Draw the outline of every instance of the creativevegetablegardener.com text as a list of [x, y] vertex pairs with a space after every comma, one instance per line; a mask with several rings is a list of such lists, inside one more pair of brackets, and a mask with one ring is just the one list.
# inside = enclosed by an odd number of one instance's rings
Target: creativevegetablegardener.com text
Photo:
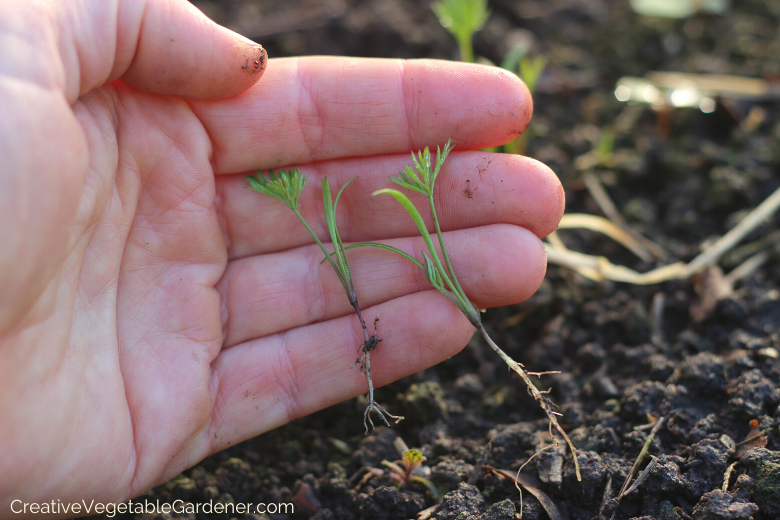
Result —
[[294, 505], [290, 503], [226, 503], [210, 501], [201, 503], [192, 503], [181, 500], [176, 500], [171, 503], [156, 501], [133, 502], [132, 500], [124, 503], [101, 503], [93, 500], [89, 502], [85, 501], [70, 503], [52, 500], [51, 502], [35, 503], [30, 503], [19, 500], [13, 500], [10, 505], [11, 512], [15, 514], [66, 514], [79, 515], [104, 514], [110, 518], [114, 517], [117, 513], [122, 514], [130, 513], [135, 514], [160, 514], [181, 513], [228, 514], [245, 513], [264, 514], [269, 513], [294, 514]]

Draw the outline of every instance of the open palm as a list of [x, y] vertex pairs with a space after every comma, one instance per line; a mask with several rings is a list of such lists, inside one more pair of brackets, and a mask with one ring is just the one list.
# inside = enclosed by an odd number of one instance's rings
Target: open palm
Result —
[[[124, 501], [171, 477], [215, 451], [365, 391], [367, 382], [353, 366], [363, 334], [337, 279], [296, 217], [279, 202], [243, 188], [246, 172], [298, 165], [312, 176], [298, 206], [322, 237], [326, 236], [319, 181], [325, 175], [337, 189], [350, 178], [360, 176], [344, 193], [337, 217], [344, 241], [386, 241], [418, 257], [424, 247], [412, 222], [393, 201], [369, 197], [408, 162], [408, 151], [453, 140], [457, 147], [438, 181], [440, 215], [448, 247], [466, 292], [481, 307], [510, 304], [526, 298], [538, 287], [546, 266], [539, 238], [554, 229], [562, 212], [563, 194], [554, 174], [527, 158], [465, 151], [509, 142], [527, 126], [532, 107], [526, 88], [515, 78], [497, 69], [436, 61], [412, 62], [326, 58], [273, 60], [259, 82], [266, 60], [260, 49], [207, 21], [186, 2], [78, 1], [52, 8], [42, 1], [0, 6], [0, 48], [10, 64], [0, 74], [4, 114], [0, 126], [0, 366], [0, 516], [8, 511], [11, 501]], [[350, 254], [358, 296], [367, 319], [378, 315], [383, 343], [372, 359], [375, 383], [382, 385], [446, 359], [464, 347], [474, 329], [450, 302], [429, 287], [414, 265], [382, 250], [357, 250]], [[51, 67], [39, 68], [30, 56], [46, 55]], [[46, 23], [33, 23], [44, 9], [49, 11]]]

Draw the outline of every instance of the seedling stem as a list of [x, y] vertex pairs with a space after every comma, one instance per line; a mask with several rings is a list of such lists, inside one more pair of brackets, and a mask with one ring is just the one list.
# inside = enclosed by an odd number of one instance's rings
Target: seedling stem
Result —
[[350, 303], [358, 317], [364, 336], [364, 341], [361, 347], [362, 357], [357, 360], [367, 380], [368, 388], [368, 401], [364, 415], [364, 424], [367, 434], [369, 430], [368, 423], [373, 428], [374, 424], [370, 416], [371, 411], [376, 411], [389, 427], [388, 417], [400, 421], [403, 417], [392, 415], [374, 401], [374, 388], [371, 373], [370, 352], [375, 349], [380, 341], [376, 329], [377, 318], [374, 323], [375, 331], [374, 336], [369, 336], [365, 321], [361, 312], [353, 282], [345, 248], [337, 228], [335, 215], [338, 201], [343, 191], [355, 178], [348, 180], [339, 191], [334, 202], [327, 177], [322, 182], [324, 210], [328, 229], [334, 249], [334, 253], [330, 253], [306, 221], [298, 209], [297, 204], [299, 196], [309, 176], [302, 177], [297, 168], [289, 171], [280, 171], [278, 176], [271, 170], [267, 179], [258, 171], [256, 177], [250, 176], [246, 178], [250, 189], [272, 196], [283, 203], [292, 210], [316, 242], [328, 261], [341, 282]]
[[[403, 193], [393, 189], [384, 189], [376, 191], [373, 195], [386, 194], [392, 195], [407, 211], [416, 225], [426, 244], [428, 252], [424, 253], [425, 263], [423, 269], [429, 282], [458, 307], [502, 360], [522, 378], [534, 398], [546, 414], [550, 422], [550, 435], [555, 439], [551, 432], [553, 428], [563, 436], [572, 453], [578, 480], [582, 480], [575, 447], [557, 420], [558, 413], [554, 411], [554, 405], [544, 392], [538, 389], [522, 365], [511, 358], [490, 338], [482, 323], [479, 310], [468, 298], [461, 286], [453, 269], [442, 235], [433, 198], [434, 184], [443, 163], [453, 146], [449, 140], [443, 150], [437, 148], [435, 167], [431, 168], [431, 155], [427, 147], [416, 155], [412, 152], [412, 157], [415, 168], [408, 166], [398, 176], [389, 178], [395, 183], [406, 188], [427, 195], [440, 248], [447, 267], [445, 270], [421, 216], [410, 200]], [[401, 252], [389, 246], [385, 248]]]

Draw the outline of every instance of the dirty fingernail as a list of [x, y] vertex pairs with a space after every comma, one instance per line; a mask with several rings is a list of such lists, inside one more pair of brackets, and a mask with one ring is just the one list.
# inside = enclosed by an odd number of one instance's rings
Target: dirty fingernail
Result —
[[238, 33], [234, 33], [236, 39], [249, 46], [256, 46], [261, 47], [259, 44], [242, 35]]

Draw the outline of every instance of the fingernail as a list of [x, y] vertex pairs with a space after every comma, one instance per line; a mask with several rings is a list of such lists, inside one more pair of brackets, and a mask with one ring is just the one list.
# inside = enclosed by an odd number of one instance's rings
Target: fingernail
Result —
[[244, 43], [249, 46], [259, 46], [259, 44], [242, 35], [238, 33], [234, 33], [236, 39]]

